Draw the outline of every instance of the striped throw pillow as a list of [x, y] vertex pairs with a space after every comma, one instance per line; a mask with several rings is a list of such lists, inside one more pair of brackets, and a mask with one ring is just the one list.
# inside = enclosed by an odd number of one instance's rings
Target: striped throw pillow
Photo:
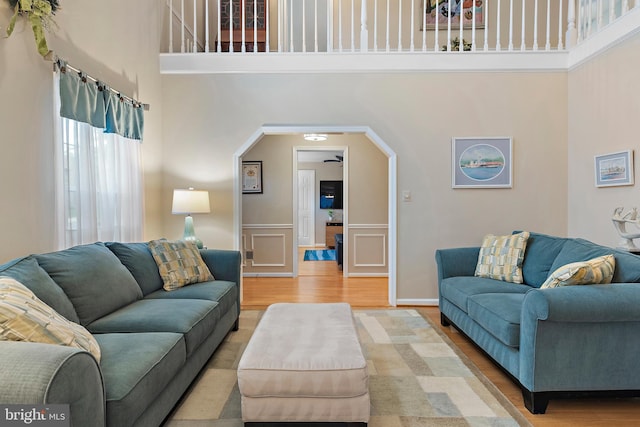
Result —
[[15, 341], [34, 342], [69, 346], [79, 348], [92, 354], [99, 363], [101, 354], [100, 347], [95, 339], [84, 327], [65, 318], [36, 297], [34, 293], [21, 283], [12, 278], [6, 277], [0, 277], [0, 341]]
[[522, 264], [524, 257], [527, 242], [530, 232], [524, 231], [516, 234], [501, 236], [497, 236], [490, 234], [485, 236], [482, 243], [475, 272], [475, 276], [488, 278], [521, 284], [523, 283]]
[[607, 284], [611, 283], [615, 269], [615, 258], [612, 254], [608, 255], [597, 257], [587, 261], [570, 263], [560, 267], [553, 272], [541, 286], [541, 288], [553, 288], [565, 286], [597, 284]]

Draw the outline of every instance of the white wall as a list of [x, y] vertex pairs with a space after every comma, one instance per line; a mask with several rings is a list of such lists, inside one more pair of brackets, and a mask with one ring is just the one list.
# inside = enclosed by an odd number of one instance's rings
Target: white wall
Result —
[[[508, 233], [517, 228], [562, 235], [567, 231], [566, 191], [567, 179], [567, 73], [438, 73], [294, 75], [164, 75], [164, 154], [167, 161], [165, 197], [169, 198], [171, 185], [197, 181], [209, 188], [221, 211], [209, 217], [203, 229], [199, 218], [198, 234], [222, 247], [233, 247], [233, 214], [232, 209], [233, 153], [248, 140], [257, 129], [266, 124], [317, 125], [369, 125], [398, 155], [398, 191], [411, 190], [412, 202], [400, 202], [398, 216], [398, 297], [402, 299], [430, 299], [438, 297], [434, 254], [436, 248], [477, 245], [485, 233]], [[514, 189], [452, 190], [450, 180], [451, 136], [512, 136], [514, 140]]]
[[[43, 60], [36, 50], [32, 31], [20, 18], [14, 33], [10, 38], [0, 37], [0, 119], [2, 153], [0, 160], [2, 175], [0, 182], [0, 234], [4, 242], [0, 247], [0, 262], [31, 253], [54, 250], [53, 145], [52, 63]], [[49, 47], [67, 61], [129, 95], [151, 104], [152, 111], [145, 113], [144, 156], [146, 207], [145, 227], [147, 236], [160, 235], [162, 218], [158, 213], [162, 163], [160, 119], [162, 115], [158, 55], [163, 6], [154, 0], [113, 0], [108, 3], [82, 0], [65, 0], [55, 19], [58, 27], [54, 34], [48, 34]], [[0, 31], [5, 32], [11, 13], [5, 1], [0, 1]]]
[[[637, 126], [640, 115], [640, 98], [638, 88], [638, 71], [640, 67], [640, 34], [629, 40], [618, 45], [569, 73], [569, 160], [568, 166], [569, 174], [568, 193], [569, 235], [585, 238], [604, 245], [613, 246], [618, 245], [619, 237], [612, 224], [611, 217], [615, 207], [640, 207], [640, 197], [639, 184], [628, 186], [595, 188], [594, 156], [631, 149], [635, 151], [637, 165], [640, 154], [640, 133]], [[640, 182], [639, 170], [636, 165], [636, 182]]]

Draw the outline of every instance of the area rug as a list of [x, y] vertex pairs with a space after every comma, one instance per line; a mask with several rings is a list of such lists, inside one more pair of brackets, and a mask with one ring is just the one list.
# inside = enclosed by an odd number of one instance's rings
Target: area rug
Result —
[[333, 249], [325, 249], [323, 250], [305, 250], [304, 261], [336, 261], [336, 251]]
[[[494, 385], [457, 349], [445, 335], [414, 309], [390, 309], [386, 310], [355, 310], [354, 314], [370, 377], [371, 415], [369, 427], [479, 426], [506, 427], [531, 425]], [[237, 365], [247, 343], [263, 312], [259, 311], [242, 311], [239, 331], [230, 333], [166, 423], [166, 427], [208, 426], [217, 427], [242, 427], [240, 400], [236, 374]]]

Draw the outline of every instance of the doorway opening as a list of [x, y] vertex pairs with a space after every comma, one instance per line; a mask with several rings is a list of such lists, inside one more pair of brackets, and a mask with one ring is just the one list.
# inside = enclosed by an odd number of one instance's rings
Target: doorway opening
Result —
[[[249, 150], [266, 136], [271, 135], [301, 135], [307, 133], [323, 133], [358, 134], [363, 136], [383, 153], [386, 159], [387, 173], [387, 223], [388, 232], [382, 238], [386, 252], [385, 257], [388, 285], [388, 303], [392, 306], [396, 306], [397, 292], [397, 161], [395, 152], [370, 128], [366, 126], [273, 126], [265, 125], [256, 130], [234, 154], [234, 246], [239, 250], [243, 250], [242, 178], [242, 163], [243, 157]], [[292, 229], [297, 231], [298, 225], [297, 215], [293, 215]], [[368, 239], [362, 239], [361, 247], [365, 247]], [[292, 179], [297, 184], [297, 169]], [[297, 261], [297, 249], [293, 253]], [[297, 248], [297, 237], [293, 247]], [[292, 204], [297, 207], [297, 200]], [[247, 254], [242, 254], [245, 261]], [[344, 167], [348, 169], [348, 161]], [[297, 199], [297, 193], [292, 194]], [[344, 221], [348, 224], [348, 218]], [[349, 198], [345, 196], [345, 201]]]

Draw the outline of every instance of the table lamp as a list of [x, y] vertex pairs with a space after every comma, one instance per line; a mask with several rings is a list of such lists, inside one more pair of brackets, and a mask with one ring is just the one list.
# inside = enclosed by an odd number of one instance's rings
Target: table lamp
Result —
[[211, 212], [210, 208], [209, 195], [208, 191], [190, 189], [175, 189], [173, 195], [172, 214], [186, 214], [183, 240], [196, 243], [197, 247], [201, 249], [203, 245], [202, 241], [195, 236], [192, 214], [207, 213]]

